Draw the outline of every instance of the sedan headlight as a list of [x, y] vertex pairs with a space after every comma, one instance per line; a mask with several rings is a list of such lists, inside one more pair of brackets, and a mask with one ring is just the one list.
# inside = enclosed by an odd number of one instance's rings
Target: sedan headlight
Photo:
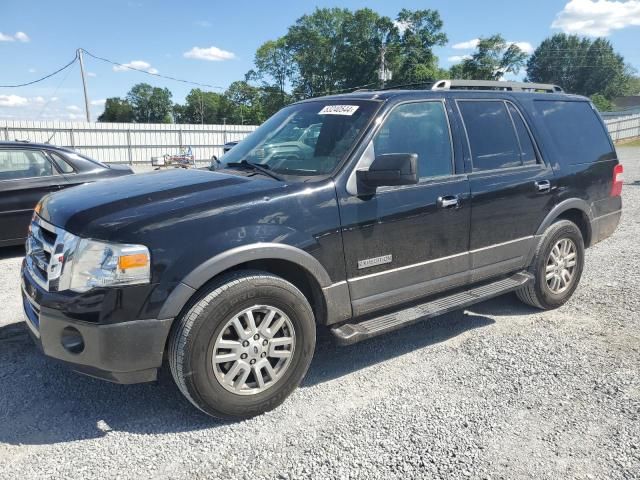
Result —
[[147, 247], [140, 245], [108, 243], [80, 238], [72, 255], [70, 270], [66, 272], [69, 277], [69, 289], [78, 292], [84, 292], [96, 287], [142, 284], [150, 283], [150, 254]]

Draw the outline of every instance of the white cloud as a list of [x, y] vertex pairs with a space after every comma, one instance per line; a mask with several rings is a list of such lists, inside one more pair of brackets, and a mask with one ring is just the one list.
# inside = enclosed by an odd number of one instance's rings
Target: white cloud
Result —
[[30, 37], [25, 33], [20, 31], [15, 33], [15, 39], [21, 42], [25, 42], [25, 43], [30, 41]]
[[156, 74], [158, 73], [158, 70], [152, 67], [150, 63], [142, 60], [135, 60], [128, 63], [121, 65], [117, 65], [113, 67], [113, 71], [119, 72], [120, 71], [127, 71], [131, 69], [135, 69], [145, 71], [149, 73]]
[[32, 102], [38, 104], [42, 104], [46, 103], [46, 102], [45, 98], [41, 96], [38, 96], [31, 99]]
[[23, 97], [16, 95], [0, 95], [0, 107], [18, 107], [27, 105], [29, 102], [29, 98]]
[[195, 25], [201, 27], [205, 28], [209, 28], [212, 27], [212, 23], [206, 20], [199, 20], [194, 22]]
[[509, 46], [513, 44], [517, 46], [525, 53], [529, 55], [533, 53], [535, 49], [534, 48], [529, 42], [507, 42]]
[[472, 57], [469, 55], [454, 55], [456, 56], [451, 56], [447, 58], [448, 61], [452, 63], [456, 63], [461, 62], [467, 59], [469, 59]]
[[72, 112], [80, 112], [81, 110], [81, 108], [76, 105], [69, 105], [65, 108], [69, 111]]
[[469, 40], [467, 41], [454, 44], [451, 48], [456, 49], [472, 49], [476, 48], [479, 42], [479, 38], [474, 38], [476, 39]]
[[29, 68], [28, 71], [30, 73], [36, 73], [37, 70], [34, 68]]
[[632, 26], [640, 26], [640, 0], [615, 1], [607, 0], [570, 0], [557, 15], [550, 28], [559, 29], [568, 34], [578, 34], [590, 36], [609, 36], [613, 31]]
[[87, 72], [87, 76], [90, 77], [96, 77], [97, 75], [93, 72]]
[[94, 100], [89, 103], [93, 106], [104, 106], [106, 102], [106, 99], [97, 99], [99, 100]]
[[24, 43], [30, 41], [30, 40], [29, 36], [25, 33], [20, 31], [15, 34], [16, 35], [5, 34], [1, 32], [0, 33], [0, 42], [13, 42], [17, 40]]
[[231, 52], [223, 50], [214, 46], [212, 46], [207, 48], [195, 47], [188, 51], [183, 54], [184, 58], [189, 58], [202, 60], [213, 61], [220, 61], [227, 60], [235, 58], [235, 54]]

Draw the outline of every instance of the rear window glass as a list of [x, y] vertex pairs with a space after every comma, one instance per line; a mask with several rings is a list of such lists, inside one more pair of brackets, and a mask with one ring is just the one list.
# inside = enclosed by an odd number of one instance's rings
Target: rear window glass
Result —
[[504, 102], [500, 101], [459, 101], [458, 103], [465, 125], [470, 145], [474, 170], [489, 170], [513, 167], [521, 165], [520, 147], [514, 131], [514, 127]]
[[571, 165], [594, 162], [616, 158], [604, 127], [588, 102], [564, 101], [555, 101], [545, 100], [535, 102], [536, 113], [540, 116], [553, 142], [560, 161]]

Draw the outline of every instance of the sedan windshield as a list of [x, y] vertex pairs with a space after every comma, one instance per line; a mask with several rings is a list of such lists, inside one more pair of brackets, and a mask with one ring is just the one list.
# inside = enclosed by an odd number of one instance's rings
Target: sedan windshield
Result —
[[277, 173], [296, 176], [312, 176], [329, 174], [336, 168], [360, 136], [379, 106], [378, 101], [340, 100], [306, 102], [289, 106], [279, 111], [239, 144], [231, 149], [221, 160], [221, 168], [233, 168], [240, 164], [256, 164]]

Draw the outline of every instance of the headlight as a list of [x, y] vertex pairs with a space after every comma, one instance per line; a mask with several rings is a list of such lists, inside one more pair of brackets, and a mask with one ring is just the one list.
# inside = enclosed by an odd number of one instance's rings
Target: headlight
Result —
[[142, 284], [150, 283], [150, 255], [147, 247], [140, 245], [106, 243], [98, 241], [80, 238], [77, 247], [73, 253], [69, 273], [69, 289], [78, 292], [84, 292], [96, 287]]

